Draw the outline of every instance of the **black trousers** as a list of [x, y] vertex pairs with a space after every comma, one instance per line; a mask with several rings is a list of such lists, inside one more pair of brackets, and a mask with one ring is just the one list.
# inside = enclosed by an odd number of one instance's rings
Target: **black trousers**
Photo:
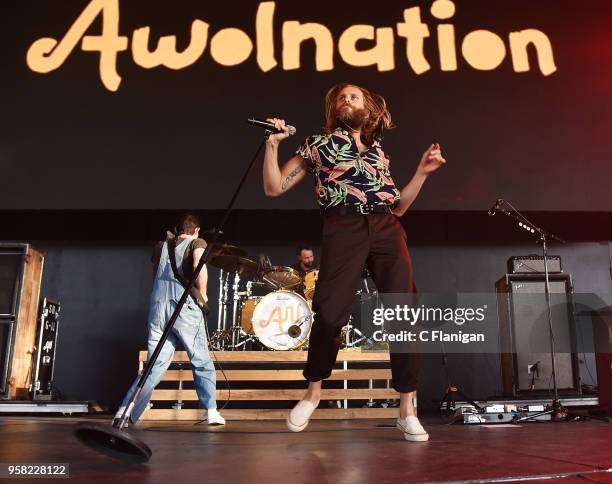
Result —
[[[412, 265], [406, 242], [406, 234], [397, 217], [391, 214], [351, 214], [344, 215], [334, 214], [324, 215], [322, 248], [320, 270], [313, 299], [314, 321], [309, 341], [308, 357], [304, 373], [305, 379], [314, 382], [329, 378], [341, 344], [341, 329], [347, 324], [362, 272], [366, 262], [379, 293], [414, 293], [416, 289], [413, 279]], [[392, 347], [391, 364], [393, 389], [404, 394], [416, 390], [420, 358], [417, 352], [394, 352]]]

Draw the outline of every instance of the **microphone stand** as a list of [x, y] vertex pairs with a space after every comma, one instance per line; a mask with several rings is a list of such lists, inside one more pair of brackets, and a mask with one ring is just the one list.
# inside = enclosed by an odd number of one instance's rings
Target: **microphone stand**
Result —
[[[555, 343], [550, 298], [550, 290], [548, 266], [548, 239], [554, 239], [562, 243], [566, 242], [553, 234], [546, 231], [529, 220], [514, 207], [509, 202], [499, 199], [495, 205], [489, 212], [491, 216], [497, 213], [501, 213], [515, 219], [520, 227], [532, 234], [537, 234], [538, 240], [542, 245], [542, 249], [545, 279], [545, 298], [546, 302], [549, 331], [553, 386], [554, 392], [554, 398], [550, 409], [531, 415], [519, 418], [514, 417], [513, 422], [519, 422], [533, 419], [540, 416], [550, 414], [553, 421], [561, 421], [566, 419], [569, 413], [567, 409], [563, 407], [559, 399], [556, 375], [556, 362]], [[505, 203], [512, 210], [510, 211], [505, 209], [500, 206]]]
[[136, 399], [140, 394], [165, 343], [173, 328], [182, 308], [187, 300], [191, 290], [194, 286], [200, 272], [211, 256], [212, 248], [220, 236], [236, 201], [267, 139], [272, 132], [266, 129], [264, 137], [261, 142], [243, 175], [228, 205], [218, 226], [213, 232], [213, 237], [207, 245], [203, 254], [175, 309], [167, 323], [160, 339], [141, 375], [137, 385], [120, 419], [112, 425], [84, 421], [76, 424], [75, 434], [80, 441], [89, 447], [111, 457], [136, 462], [146, 462], [152, 455], [151, 449], [142, 441], [124, 430], [132, 412]]
[[456, 407], [457, 397], [458, 396], [469, 403], [475, 408], [477, 412], [484, 412], [484, 408], [478, 404], [475, 400], [467, 395], [458, 388], [458, 386], [454, 386], [452, 383], [448, 366], [448, 359], [443, 340], [441, 341], [442, 351], [442, 363], [445, 373], [447, 385], [446, 391], [440, 402], [440, 408], [442, 421], [445, 423], [451, 424], [458, 420], [461, 416]]

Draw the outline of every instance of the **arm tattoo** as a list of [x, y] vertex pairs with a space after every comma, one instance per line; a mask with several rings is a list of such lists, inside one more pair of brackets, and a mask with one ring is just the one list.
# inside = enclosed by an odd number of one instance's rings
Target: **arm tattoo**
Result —
[[301, 164], [288, 174], [288, 175], [283, 182], [281, 186], [281, 188], [283, 191], [287, 189], [290, 182], [302, 171], [303, 167], [303, 165]]

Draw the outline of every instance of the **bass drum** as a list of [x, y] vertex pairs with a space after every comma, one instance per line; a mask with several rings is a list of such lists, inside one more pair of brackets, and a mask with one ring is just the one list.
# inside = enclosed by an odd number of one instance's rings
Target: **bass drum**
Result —
[[308, 302], [301, 296], [292, 291], [280, 290], [264, 296], [255, 306], [252, 318], [252, 325], [253, 331], [261, 343], [266, 347], [273, 350], [291, 350], [298, 349], [307, 343], [313, 320], [313, 313]]

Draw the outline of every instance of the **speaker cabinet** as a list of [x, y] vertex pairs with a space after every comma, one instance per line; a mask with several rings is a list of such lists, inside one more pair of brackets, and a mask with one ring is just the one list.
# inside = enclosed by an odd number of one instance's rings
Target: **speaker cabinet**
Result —
[[[545, 290], [544, 274], [508, 274], [497, 282], [501, 369], [502, 391], [505, 396], [522, 397], [553, 394], [553, 387], [550, 335]], [[549, 279], [554, 339], [557, 389], [566, 395], [580, 393], [579, 376], [574, 321], [571, 296], [572, 290], [571, 276], [567, 274], [549, 274]]]
[[44, 258], [43, 254], [27, 244], [11, 243], [0, 243], [0, 399], [27, 399], [33, 369], [40, 290]]
[[594, 337], [596, 356], [596, 367], [598, 387], [599, 407], [612, 412], [612, 306], [600, 309], [597, 313], [594, 319], [593, 331]]

